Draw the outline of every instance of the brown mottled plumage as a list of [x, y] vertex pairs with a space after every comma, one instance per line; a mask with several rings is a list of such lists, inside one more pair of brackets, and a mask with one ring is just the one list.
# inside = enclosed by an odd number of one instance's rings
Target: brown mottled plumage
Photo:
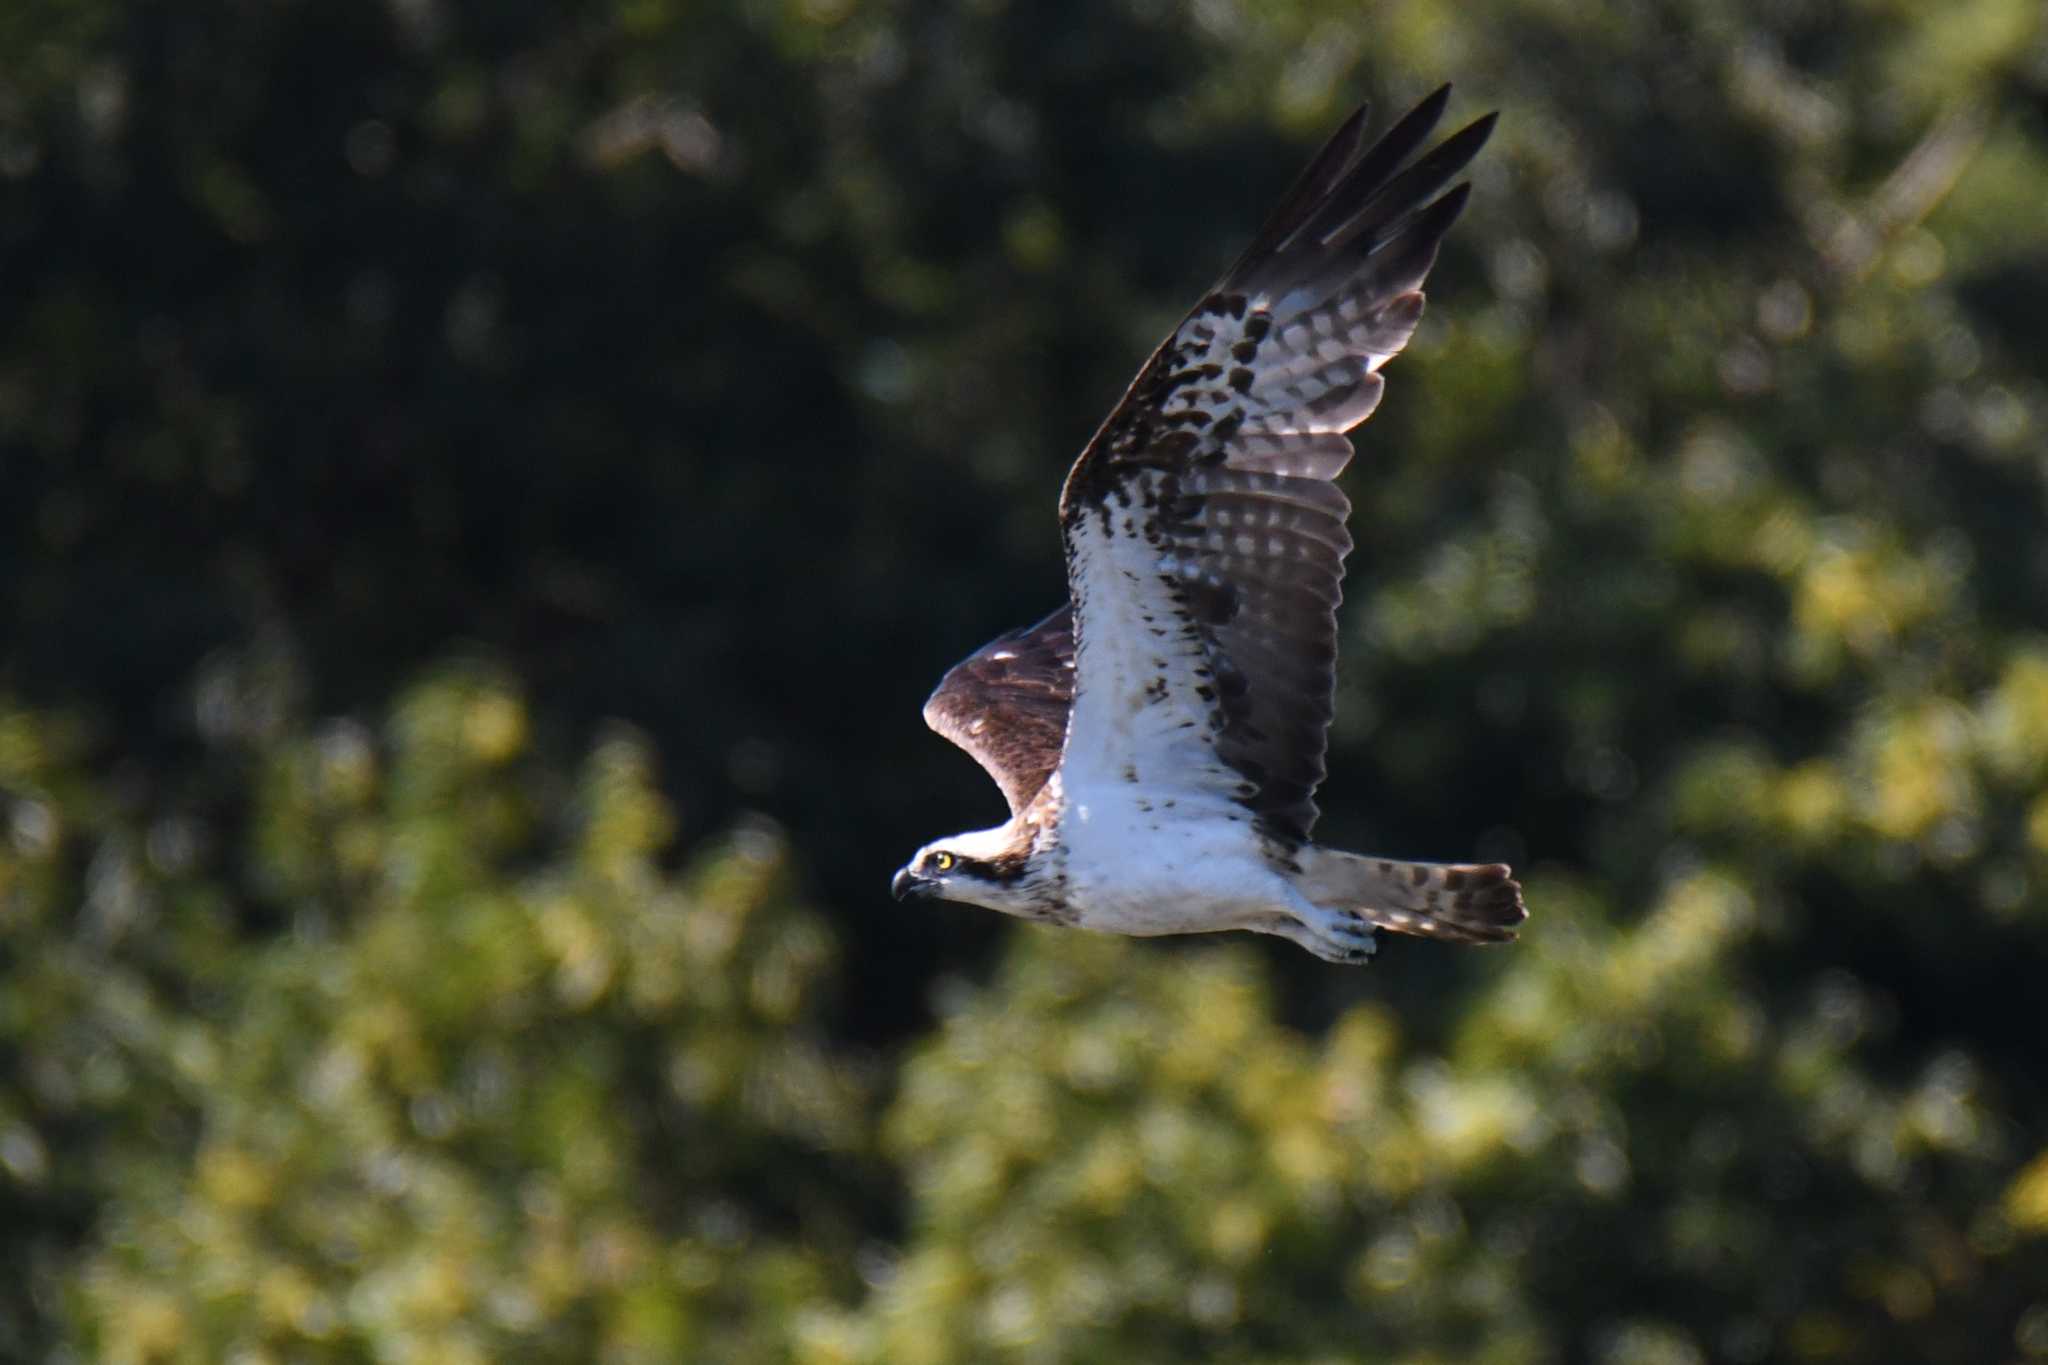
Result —
[[1384, 387], [1378, 368], [1405, 346], [1423, 312], [1422, 284], [1470, 187], [1445, 188], [1488, 139], [1490, 114], [1416, 157], [1447, 106], [1448, 87], [1431, 95], [1368, 148], [1363, 108], [1347, 121], [1292, 187], [1247, 250], [1154, 354], [1071, 469], [1059, 505], [1073, 602], [1035, 626], [1004, 635], [951, 670], [925, 708], [930, 725], [971, 753], [1001, 784], [1013, 814], [1006, 826], [933, 844], [897, 877], [898, 894], [916, 891], [1116, 932], [1151, 933], [1239, 927], [1284, 934], [1332, 960], [1357, 961], [1371, 950], [1371, 926], [1464, 941], [1508, 940], [1525, 912], [1506, 866], [1408, 863], [1338, 852], [1310, 843], [1333, 703], [1348, 500], [1333, 482], [1353, 455], [1346, 433], [1370, 416]]
[[947, 672], [923, 709], [929, 727], [972, 755], [997, 781], [1014, 813], [1029, 806], [1059, 763], [1073, 694], [1074, 656], [1071, 604], [1033, 626], [1004, 633]]

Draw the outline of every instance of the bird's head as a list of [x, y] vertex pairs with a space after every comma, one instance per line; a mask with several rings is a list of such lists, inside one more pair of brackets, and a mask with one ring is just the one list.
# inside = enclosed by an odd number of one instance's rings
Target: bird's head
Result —
[[1006, 826], [998, 829], [949, 837], [924, 846], [895, 876], [890, 889], [897, 900], [945, 900], [973, 904], [1011, 914], [1030, 915], [1033, 902], [1022, 882], [1029, 850], [1019, 847]]

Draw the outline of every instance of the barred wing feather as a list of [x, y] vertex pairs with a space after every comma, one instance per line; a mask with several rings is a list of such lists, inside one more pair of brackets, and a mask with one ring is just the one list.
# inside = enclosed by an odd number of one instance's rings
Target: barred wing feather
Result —
[[[1073, 749], [1105, 743], [1111, 717], [1162, 700], [1206, 720], [1204, 740], [1217, 760], [1193, 778], [1230, 791], [1275, 839], [1299, 845], [1310, 835], [1333, 705], [1337, 628], [1349, 501], [1332, 482], [1353, 455], [1346, 433], [1369, 417], [1382, 394], [1381, 366], [1405, 346], [1423, 313], [1422, 285], [1470, 187], [1444, 188], [1479, 151], [1494, 124], [1488, 115], [1415, 157], [1445, 111], [1449, 87], [1433, 93], [1369, 148], [1364, 144], [1365, 109], [1348, 120], [1297, 181], [1247, 250], [1150, 359], [1069, 473], [1060, 504], [1077, 617], [1079, 691]], [[1135, 637], [1131, 622], [1178, 622], [1187, 652]], [[1133, 762], [1158, 774], [1173, 764]], [[1096, 619], [1119, 628], [1090, 633]]]

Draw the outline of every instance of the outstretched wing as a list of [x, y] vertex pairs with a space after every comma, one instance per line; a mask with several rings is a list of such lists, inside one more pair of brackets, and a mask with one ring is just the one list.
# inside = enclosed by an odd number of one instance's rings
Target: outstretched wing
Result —
[[1449, 87], [1433, 93], [1368, 149], [1361, 108], [1310, 164], [1242, 257], [1155, 353], [1070, 472], [1060, 504], [1078, 620], [1080, 686], [1069, 759], [1112, 774], [1228, 791], [1275, 837], [1305, 842], [1314, 821], [1333, 700], [1342, 561], [1349, 550], [1348, 501], [1332, 482], [1353, 455], [1346, 433], [1370, 416], [1383, 390], [1378, 368], [1405, 346], [1423, 312], [1422, 284], [1470, 186], [1444, 189], [1488, 139], [1494, 118], [1482, 118], [1411, 161], [1443, 114]]
[[1004, 633], [948, 671], [924, 707], [926, 723], [936, 732], [965, 750], [997, 781], [1014, 815], [1036, 796], [1060, 761], [1072, 698], [1075, 662], [1072, 606], [1064, 606], [1038, 624]]

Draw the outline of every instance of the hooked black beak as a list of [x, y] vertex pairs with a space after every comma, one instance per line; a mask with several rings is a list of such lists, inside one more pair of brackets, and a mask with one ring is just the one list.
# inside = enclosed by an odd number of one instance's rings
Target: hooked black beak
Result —
[[908, 866], [896, 873], [891, 885], [892, 894], [898, 902], [914, 898], [921, 898], [928, 893], [931, 883], [928, 879], [917, 876]]

